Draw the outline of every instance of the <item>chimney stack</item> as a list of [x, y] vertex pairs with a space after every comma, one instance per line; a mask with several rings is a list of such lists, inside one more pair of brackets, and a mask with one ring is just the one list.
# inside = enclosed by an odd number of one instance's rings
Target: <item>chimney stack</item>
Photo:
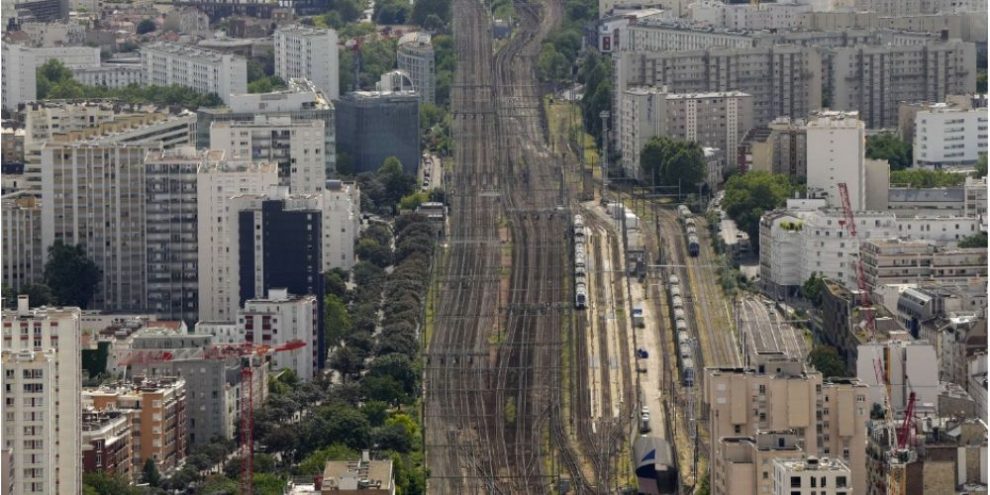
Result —
[[29, 299], [29, 295], [18, 295], [17, 304], [17, 312], [18, 316], [29, 316], [30, 312]]

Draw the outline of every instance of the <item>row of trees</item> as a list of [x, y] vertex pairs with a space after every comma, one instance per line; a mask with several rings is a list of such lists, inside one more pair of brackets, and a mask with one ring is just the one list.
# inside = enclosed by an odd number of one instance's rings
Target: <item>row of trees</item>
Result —
[[[402, 163], [395, 157], [388, 157], [383, 162], [381, 167], [375, 173], [367, 172], [358, 174], [356, 178], [361, 190], [361, 211], [385, 215], [391, 215], [403, 197], [415, 191], [416, 187], [416, 181], [414, 177], [404, 173]], [[341, 165], [341, 160], [338, 160], [338, 169]], [[342, 173], [349, 173], [347, 169]]]
[[890, 163], [891, 170], [901, 170], [910, 167], [913, 162], [913, 148], [911, 144], [904, 141], [900, 137], [892, 133], [887, 132], [867, 137], [865, 153], [866, 157], [870, 159], [886, 160]]
[[656, 185], [681, 185], [689, 190], [705, 178], [705, 166], [704, 153], [700, 145], [696, 142], [673, 139], [665, 136], [653, 138], [643, 147], [640, 158], [640, 167], [643, 173], [643, 177], [647, 177]]
[[916, 168], [908, 168], [910, 169], [894, 170], [890, 172], [890, 181], [891, 185], [907, 186], [914, 188], [925, 188], [958, 186], [965, 182], [966, 175], [961, 173], [948, 172], [943, 170], [935, 170]]
[[58, 60], [50, 60], [37, 69], [37, 99], [46, 99], [116, 98], [132, 104], [150, 103], [161, 105], [177, 105], [191, 109], [221, 106], [224, 102], [216, 95], [199, 93], [192, 89], [175, 85], [169, 86], [140, 85], [134, 84], [120, 88], [108, 88], [101, 86], [88, 86], [80, 83], [74, 79], [70, 70]]

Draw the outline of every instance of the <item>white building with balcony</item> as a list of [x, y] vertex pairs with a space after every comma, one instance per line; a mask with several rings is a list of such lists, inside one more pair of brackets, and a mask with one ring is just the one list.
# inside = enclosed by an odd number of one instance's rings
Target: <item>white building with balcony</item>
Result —
[[228, 104], [231, 94], [247, 93], [247, 63], [245, 58], [229, 54], [225, 54], [176, 43], [156, 42], [142, 47], [140, 51], [145, 84], [162, 86], [177, 85], [189, 88], [204, 94], [215, 94]]
[[988, 116], [986, 108], [966, 109], [957, 108], [944, 103], [938, 103], [916, 113], [914, 126], [915, 132], [913, 146], [915, 167], [936, 168], [966, 167], [974, 165], [982, 154], [987, 154]]

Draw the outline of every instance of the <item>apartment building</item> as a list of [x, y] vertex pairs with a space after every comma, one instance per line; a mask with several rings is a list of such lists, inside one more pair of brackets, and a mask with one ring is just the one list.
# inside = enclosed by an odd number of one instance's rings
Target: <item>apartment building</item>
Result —
[[882, 285], [933, 282], [954, 284], [971, 282], [987, 278], [987, 248], [962, 248], [948, 249], [926, 241], [905, 241], [898, 239], [879, 240], [875, 239], [860, 244], [860, 255], [863, 262], [867, 285], [871, 292]]
[[183, 147], [174, 149], [149, 152], [145, 157], [146, 209], [147, 282], [148, 310], [168, 319], [180, 319], [190, 323], [198, 321], [198, 244], [197, 201], [198, 170], [223, 161], [223, 152], [218, 150], [206, 150], [198, 151], [191, 147]]
[[336, 103], [337, 111], [336, 132], [339, 149], [350, 156], [356, 173], [377, 170], [386, 158], [393, 156], [398, 158], [407, 174], [416, 174], [420, 161], [419, 98], [415, 92], [400, 92], [356, 91], [345, 95]]
[[799, 460], [790, 460], [774, 459], [773, 464], [774, 495], [848, 495], [852, 494], [851, 469], [839, 459], [824, 457], [808, 456]]
[[666, 88], [650, 87], [633, 87], [626, 90], [620, 98], [621, 111], [618, 115], [618, 133], [616, 137], [622, 156], [622, 165], [627, 176], [645, 180], [641, 175], [640, 156], [643, 146], [652, 138], [660, 136], [696, 142], [702, 146], [724, 150], [734, 150], [753, 124], [753, 101], [750, 95], [736, 91], [708, 93], [671, 93]]
[[0, 75], [2, 90], [3, 109], [16, 112], [18, 105], [37, 99], [37, 69], [50, 60], [57, 60], [70, 67], [94, 67], [100, 65], [100, 51], [99, 47], [75, 46], [43, 47], [31, 47], [5, 41], [2, 45], [2, 57], [4, 61]]
[[[129, 364], [130, 376], [142, 376], [155, 380], [177, 377], [184, 379], [187, 392], [187, 427], [189, 446], [207, 444], [215, 437], [229, 439], [234, 438], [241, 409], [241, 400], [246, 397], [248, 389], [246, 385], [250, 385], [255, 407], [261, 406], [267, 395], [268, 372], [266, 363], [257, 358], [245, 359], [234, 357], [219, 359], [204, 359], [204, 353], [213, 346], [212, 336], [180, 333], [174, 331], [148, 328], [131, 337], [126, 355], [138, 357]], [[243, 366], [252, 366], [251, 384], [242, 382], [242, 370]], [[175, 357], [170, 361], [156, 361], [155, 356], [161, 356], [166, 351]]]
[[[851, 467], [853, 492], [866, 486], [865, 454], [866, 432], [866, 421], [869, 417], [866, 386], [855, 380], [831, 379], [825, 382], [817, 371], [805, 371], [803, 363], [796, 361], [768, 361], [755, 368], [709, 368], [705, 370], [703, 398], [713, 445], [712, 458], [724, 458], [722, 438], [737, 436], [754, 436], [758, 433], [791, 431], [795, 434], [794, 446], [805, 454], [840, 458]], [[734, 491], [716, 491], [717, 476], [724, 476], [726, 472], [716, 475], [713, 469], [712, 480], [713, 493], [734, 493]], [[735, 489], [731, 483], [722, 483], [728, 489]]]
[[2, 127], [2, 140], [0, 140], [0, 161], [7, 163], [16, 162], [23, 163], [25, 154], [24, 146], [25, 134], [24, 128]]
[[356, 182], [344, 182], [336, 180], [328, 180], [322, 195], [322, 206], [324, 227], [323, 232], [323, 268], [324, 272], [334, 268], [351, 269], [355, 263], [354, 247], [359, 234], [361, 221], [360, 198], [360, 190]]
[[915, 113], [913, 144], [914, 156], [914, 166], [926, 168], [946, 168], [975, 165], [981, 155], [986, 156], [987, 152], [988, 119], [986, 107], [966, 110], [943, 103], [937, 103]]
[[230, 95], [229, 107], [213, 108], [201, 108], [197, 110], [197, 148], [206, 148], [210, 146], [210, 129], [214, 121], [240, 121], [253, 122], [256, 115], [281, 116], [290, 117], [293, 121], [322, 120], [324, 124], [325, 139], [324, 144], [324, 158], [326, 162], [326, 174], [327, 178], [336, 176], [336, 155], [335, 110], [329, 98], [310, 81], [303, 79], [290, 79], [288, 83], [288, 88], [270, 93], [251, 93]]
[[[865, 491], [866, 481], [865, 458], [866, 422], [868, 418], [867, 387], [856, 380], [846, 379], [823, 379], [819, 372], [804, 370], [804, 363], [797, 361], [766, 359], [753, 368], [707, 368], [703, 389], [704, 410], [708, 420], [712, 441], [711, 459], [725, 459], [727, 445], [721, 439], [742, 436], [754, 437], [759, 433], [791, 431], [795, 435], [794, 446], [806, 455], [826, 456], [841, 459], [850, 467], [852, 492]], [[735, 484], [727, 482], [731, 473], [724, 469], [711, 469], [712, 494], [734, 493]], [[756, 468], [766, 471], [770, 480], [768, 464], [762, 463]], [[763, 474], [753, 473], [750, 478], [759, 480]]]
[[975, 89], [975, 72], [973, 68], [976, 55], [974, 44], [955, 40], [912, 45], [866, 45], [834, 47], [831, 51], [827, 88], [831, 108], [838, 110], [856, 110], [868, 128], [895, 127], [898, 121], [898, 104], [903, 101], [945, 101], [946, 95], [974, 93]]
[[777, 117], [804, 118], [812, 111], [821, 107], [822, 89], [822, 61], [819, 52], [812, 48], [782, 45], [757, 48], [717, 48], [687, 51], [645, 51], [623, 52], [615, 56], [615, 94], [620, 95], [633, 86], [665, 86], [674, 93], [696, 93], [738, 91], [752, 96], [753, 125], [765, 125]]
[[825, 31], [837, 31], [849, 29], [890, 30], [924, 33], [946, 33], [949, 39], [961, 39], [968, 42], [987, 42], [987, 21], [986, 16], [950, 13], [901, 15], [882, 15], [876, 12], [846, 10], [833, 12], [810, 12], [802, 14], [799, 24], [802, 29]]
[[335, 100], [340, 96], [339, 83], [338, 38], [336, 31], [329, 29], [310, 28], [299, 25], [288, 25], [277, 28], [274, 33], [275, 74], [285, 80], [293, 78], [304, 78], [310, 80], [330, 99]]
[[123, 410], [110, 410], [98, 411], [89, 409], [82, 412], [82, 442], [83, 446], [82, 457], [83, 468], [85, 473], [98, 472], [120, 477], [127, 481], [133, 481], [134, 475], [144, 466], [133, 466], [132, 435], [131, 428], [132, 422], [131, 411]]
[[745, 171], [754, 170], [787, 175], [794, 178], [807, 178], [807, 125], [804, 119], [791, 119], [787, 116], [776, 118], [765, 126], [751, 129], [737, 147], [737, 163], [740, 169]]
[[806, 132], [807, 140], [807, 186], [809, 197], [825, 198], [830, 206], [843, 207], [838, 186], [841, 182], [846, 184], [851, 207], [856, 211], [866, 210], [867, 192], [865, 145], [865, 126], [855, 112], [834, 112], [828, 111], [817, 113], [809, 119]]
[[5, 400], [4, 415], [4, 434], [5, 448], [11, 451], [9, 468], [12, 475], [10, 483], [14, 494], [77, 493], [70, 490], [71, 486], [80, 486], [81, 478], [73, 482], [71, 475], [63, 479], [62, 474], [80, 470], [76, 459], [65, 459], [66, 455], [75, 457], [70, 449], [59, 444], [58, 415], [55, 408], [57, 383], [55, 381], [57, 356], [52, 350], [42, 352], [23, 349], [19, 351], [0, 351], [0, 359], [4, 373]]
[[789, 30], [797, 28], [801, 21], [803, 13], [810, 12], [812, 8], [810, 4], [794, 2], [790, 3], [744, 4], [725, 4], [721, 2], [709, 0], [705, 0], [689, 4], [689, 17], [693, 22], [734, 30]]
[[300, 120], [285, 116], [256, 115], [252, 122], [215, 121], [211, 126], [210, 135], [211, 149], [223, 150], [229, 158], [248, 159], [258, 162], [273, 162], [277, 164], [280, 185], [287, 186], [292, 193], [299, 194], [317, 193], [323, 189], [326, 181], [325, 140], [324, 120]]
[[[272, 288], [285, 288], [290, 294], [315, 295], [318, 301], [323, 301], [324, 288], [322, 281], [322, 257], [323, 215], [319, 195], [289, 196], [283, 192], [279, 195], [238, 195], [229, 200], [232, 229], [228, 233], [228, 240], [231, 250], [226, 260], [231, 277], [224, 280], [226, 293], [238, 295], [232, 298], [228, 314], [235, 314], [248, 300], [264, 298]], [[317, 368], [322, 370], [326, 357], [326, 345], [323, 330], [322, 305], [318, 305], [319, 318], [316, 322], [320, 329], [317, 333]]]
[[145, 84], [165, 86], [173, 84], [189, 88], [201, 93], [215, 94], [227, 104], [231, 94], [247, 93], [247, 64], [245, 58], [170, 42], [155, 42], [141, 47], [140, 51]]
[[2, 283], [4, 287], [16, 290], [25, 285], [41, 282], [44, 264], [47, 258], [41, 239], [41, 207], [38, 195], [24, 191], [3, 196], [0, 202], [4, 214], [0, 218], [2, 225], [2, 234], [0, 238], [2, 257]]
[[397, 67], [407, 73], [413, 82], [414, 89], [419, 96], [421, 103], [435, 103], [436, 72], [434, 51], [431, 40], [431, 35], [427, 32], [412, 32], [402, 36], [398, 42], [397, 55]]
[[649, 18], [628, 26], [624, 31], [624, 37], [620, 37], [621, 48], [626, 51], [675, 51], [700, 50], [714, 48], [748, 48], [753, 46], [753, 39], [749, 34], [724, 30], [704, 29], [687, 24], [678, 19]]
[[197, 243], [198, 299], [199, 319], [206, 321], [235, 321], [236, 309], [239, 305], [238, 292], [229, 290], [223, 280], [232, 280], [235, 275], [228, 271], [235, 268], [226, 262], [230, 251], [238, 247], [229, 243], [229, 235], [238, 226], [228, 212], [230, 197], [245, 194], [262, 194], [278, 185], [277, 166], [273, 163], [256, 163], [246, 160], [228, 160], [221, 162], [207, 162], [200, 165], [196, 174]]
[[135, 144], [158, 143], [165, 149], [192, 144], [195, 115], [186, 111], [175, 113], [152, 106], [126, 105], [107, 100], [32, 102], [25, 107], [25, 170], [26, 188], [35, 191], [41, 191], [41, 168], [47, 164], [42, 163], [42, 149], [46, 146], [66, 146], [76, 141], [95, 140], [102, 142]]
[[[939, 380], [939, 368], [936, 348], [926, 341], [888, 341], [862, 344], [858, 346], [855, 366], [858, 378], [869, 387], [868, 402], [872, 403], [885, 404], [886, 399], [894, 414], [906, 410], [910, 392], [915, 393], [917, 398], [916, 409], [930, 413], [938, 413]], [[876, 371], [878, 364], [884, 371], [885, 385], [878, 382]]]
[[321, 303], [312, 295], [299, 296], [290, 294], [287, 289], [269, 289], [267, 297], [245, 300], [243, 311], [238, 314], [238, 323], [242, 325], [244, 341], [258, 345], [266, 345], [275, 347], [297, 340], [307, 343], [304, 348], [291, 351], [275, 352], [272, 357], [272, 366], [276, 369], [291, 368], [301, 380], [308, 381], [313, 379], [317, 369], [318, 332], [322, 326], [318, 321], [320, 313], [318, 307]]
[[14, 493], [76, 494], [81, 492], [82, 482], [81, 449], [81, 356], [79, 322], [81, 313], [79, 308], [30, 308], [27, 296], [18, 296], [16, 309], [3, 311], [3, 364], [5, 389], [4, 418], [4, 447], [14, 451]]
[[147, 307], [146, 271], [147, 267], [145, 181], [144, 159], [153, 146], [139, 145], [103, 144], [95, 145], [74, 143], [68, 146], [47, 146], [42, 154], [42, 196], [49, 199], [42, 202], [42, 246], [48, 247], [59, 241], [72, 245], [81, 244], [100, 269], [102, 278], [94, 296], [93, 305], [107, 310], [142, 310]]
[[78, 66], [70, 68], [74, 79], [81, 84], [89, 86], [99, 86], [109, 88], [119, 88], [134, 84], [142, 85], [144, 78], [144, 70], [142, 66], [128, 63], [103, 63], [97, 66]]
[[805, 454], [799, 444], [800, 439], [793, 429], [780, 432], [774, 431], [758, 432], [752, 436], [727, 436], [717, 439], [719, 455], [711, 457], [711, 475], [710, 488], [712, 494], [755, 495], [771, 493], [773, 487], [772, 468], [774, 459], [799, 459]]
[[181, 378], [137, 378], [132, 382], [110, 385], [83, 391], [83, 401], [97, 411], [106, 412], [125, 411], [130, 423], [132, 450], [131, 462], [135, 473], [140, 471], [148, 459], [152, 459], [159, 471], [168, 473], [181, 466], [188, 453], [187, 441], [189, 416], [195, 417], [196, 413], [188, 409], [186, 381]]

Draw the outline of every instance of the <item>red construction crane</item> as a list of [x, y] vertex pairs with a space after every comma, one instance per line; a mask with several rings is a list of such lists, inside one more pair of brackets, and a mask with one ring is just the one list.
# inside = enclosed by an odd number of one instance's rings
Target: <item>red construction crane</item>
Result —
[[904, 449], [908, 443], [910, 433], [911, 421], [913, 418], [916, 396], [915, 392], [911, 391], [909, 394], [908, 404], [906, 409], [904, 418], [901, 427], [898, 431], [897, 441], [898, 449]]
[[[871, 342], [875, 340], [876, 322], [871, 299], [866, 281], [865, 271], [863, 265], [862, 257], [860, 254], [856, 265], [858, 282], [860, 305], [862, 309], [866, 314], [866, 330]], [[844, 224], [853, 239], [857, 238], [857, 232], [854, 214], [852, 208], [846, 183], [839, 183], [838, 186], [844, 213], [844, 220], [840, 220], [840, 224]]]
[[[242, 477], [241, 482], [241, 494], [248, 495], [253, 493], [253, 367], [249, 364], [241, 368], [241, 389], [242, 393], [240, 414], [241, 426]], [[222, 360], [255, 356], [263, 357], [270, 353], [288, 351], [305, 348], [306, 342], [296, 339], [274, 347], [264, 344], [256, 345], [251, 343], [227, 344], [214, 345], [204, 348], [201, 354], [195, 357], [210, 360]], [[176, 360], [173, 354], [167, 351], [132, 351], [131, 355], [120, 362], [125, 365], [172, 361]]]

